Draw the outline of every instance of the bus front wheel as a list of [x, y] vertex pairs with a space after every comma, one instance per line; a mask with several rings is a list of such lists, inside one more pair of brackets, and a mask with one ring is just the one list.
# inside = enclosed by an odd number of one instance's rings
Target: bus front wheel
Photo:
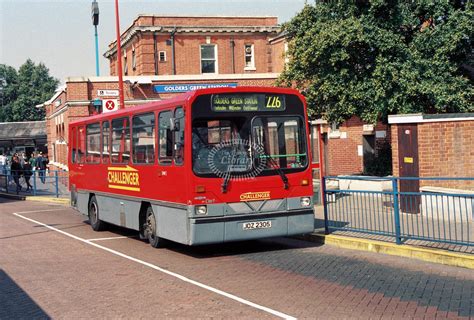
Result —
[[151, 207], [148, 207], [147, 210], [146, 214], [146, 218], [144, 228], [144, 233], [152, 247], [157, 248], [161, 246], [163, 241], [157, 235], [157, 228], [156, 219], [153, 211]]
[[91, 226], [94, 231], [101, 231], [105, 229], [105, 222], [101, 221], [99, 218], [99, 207], [96, 199], [95, 196], [92, 196], [89, 202], [88, 212], [89, 220]]

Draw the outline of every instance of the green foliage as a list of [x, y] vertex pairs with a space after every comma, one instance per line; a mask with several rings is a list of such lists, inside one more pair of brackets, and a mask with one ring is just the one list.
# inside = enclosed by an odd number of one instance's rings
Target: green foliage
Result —
[[288, 37], [290, 62], [278, 81], [280, 85], [295, 86], [306, 95], [312, 116], [323, 116], [332, 122], [342, 122], [355, 114], [370, 123], [386, 119], [389, 114], [420, 112], [429, 113], [474, 112], [474, 85], [466, 66], [473, 66], [474, 5], [458, 1], [424, 0], [407, 1], [395, 0], [359, 0], [355, 1], [318, 1], [313, 5], [307, 5], [291, 21], [283, 25]]
[[49, 71], [44, 64], [40, 63], [37, 65], [29, 59], [19, 68], [18, 73], [14, 68], [0, 63], [0, 95], [1, 101], [0, 118], [0, 122], [28, 121], [43, 120], [45, 116], [45, 112], [44, 108], [36, 108], [35, 106], [44, 102], [51, 98], [60, 82], [49, 75]]

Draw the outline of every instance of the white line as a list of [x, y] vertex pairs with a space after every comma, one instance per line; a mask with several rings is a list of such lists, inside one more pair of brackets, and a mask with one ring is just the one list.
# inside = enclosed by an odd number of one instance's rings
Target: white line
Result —
[[13, 213], [13, 215], [45, 227], [69, 237], [82, 242], [124, 258], [135, 262], [169, 275], [176, 278], [204, 289], [210, 291], [241, 303], [255, 308], [279, 317], [285, 319], [292, 320], [296, 320], [296, 318], [278, 311], [269, 308], [252, 302], [234, 295], [201, 283], [176, 273], [164, 269], [152, 264], [127, 255], [112, 249], [103, 246], [85, 239], [76, 236], [56, 228], [26, 217], [21, 215], [20, 213], [29, 213], [34, 211], [23, 212]]
[[117, 237], [112, 237], [100, 238], [88, 239], [84, 241], [100, 241], [107, 240], [122, 239], [126, 239], [131, 237], [123, 236], [119, 236]]

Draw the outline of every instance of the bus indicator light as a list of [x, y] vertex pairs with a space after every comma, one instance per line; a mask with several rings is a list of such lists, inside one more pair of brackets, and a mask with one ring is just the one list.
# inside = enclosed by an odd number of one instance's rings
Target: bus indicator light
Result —
[[196, 193], [205, 193], [205, 187], [201, 185], [197, 185], [195, 189]]

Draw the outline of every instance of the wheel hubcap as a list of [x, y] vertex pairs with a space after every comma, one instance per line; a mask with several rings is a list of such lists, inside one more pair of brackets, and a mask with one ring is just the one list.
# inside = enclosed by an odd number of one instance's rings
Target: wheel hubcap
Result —
[[146, 224], [145, 232], [149, 239], [153, 240], [155, 237], [155, 222], [154, 217], [152, 213], [149, 213], [147, 217]]
[[97, 205], [94, 203], [91, 204], [90, 214], [90, 218], [91, 222], [95, 224], [97, 220]]

